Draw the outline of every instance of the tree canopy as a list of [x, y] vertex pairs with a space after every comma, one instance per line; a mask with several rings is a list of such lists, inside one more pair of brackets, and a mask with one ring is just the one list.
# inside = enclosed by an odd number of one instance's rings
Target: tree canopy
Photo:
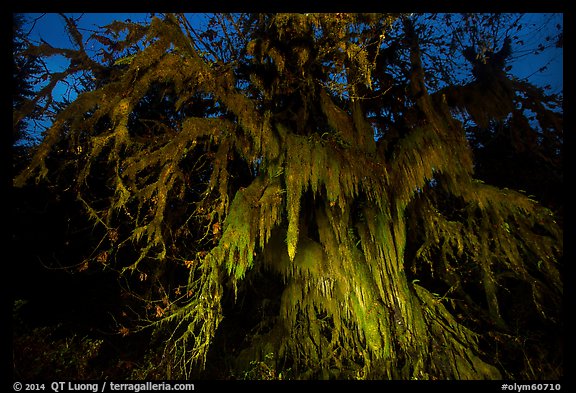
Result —
[[[149, 23], [115, 22], [87, 37], [101, 48], [95, 55], [86, 48], [86, 38], [69, 16], [62, 18], [75, 48], [56, 48], [47, 43], [29, 46], [27, 53], [36, 56], [62, 55], [70, 60], [67, 72], [46, 74], [48, 84], [14, 114], [15, 128], [41, 100], [50, 100], [54, 84], [73, 73], [84, 77], [85, 87], [75, 100], [62, 106], [14, 182], [16, 188], [46, 184], [75, 203], [93, 226], [89, 250], [79, 251], [73, 268], [80, 272], [105, 269], [116, 273], [133, 300], [116, 320], [119, 335], [151, 329], [149, 354], [166, 370], [157, 377], [224, 376], [213, 371], [224, 363], [226, 376], [254, 378], [335, 379], [449, 379], [556, 378], [561, 374], [562, 202], [539, 182], [561, 186], [562, 119], [561, 98], [513, 77], [506, 68], [512, 52], [512, 35], [500, 35], [493, 43], [452, 41], [452, 54], [468, 64], [472, 73], [466, 82], [454, 79], [447, 62], [430, 61], [448, 49], [425, 40], [432, 19], [417, 14], [212, 14], [202, 30], [181, 13], [153, 16]], [[462, 16], [465, 28], [452, 37], [482, 36], [499, 21], [477, 26]], [[521, 163], [530, 163], [538, 177], [525, 173]]]

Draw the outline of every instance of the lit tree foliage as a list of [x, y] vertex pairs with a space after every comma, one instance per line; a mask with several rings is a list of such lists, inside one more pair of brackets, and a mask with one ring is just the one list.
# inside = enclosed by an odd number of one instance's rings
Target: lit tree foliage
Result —
[[[37, 55], [61, 54], [71, 59], [70, 72], [90, 72], [96, 80], [94, 88], [83, 93], [58, 114], [26, 169], [14, 181], [18, 187], [31, 180], [56, 182], [65, 180], [104, 235], [89, 260], [119, 271], [132, 282], [131, 290], [147, 302], [138, 325], [121, 331], [152, 326], [165, 341], [163, 362], [171, 365], [172, 375], [195, 375], [223, 350], [233, 372], [240, 373], [256, 361], [291, 378], [478, 379], [556, 375], [543, 359], [531, 358], [512, 371], [506, 360], [514, 350], [546, 357], [546, 348], [519, 339], [527, 336], [528, 318], [551, 330], [560, 327], [562, 232], [552, 212], [524, 193], [476, 179], [474, 150], [461, 119], [469, 115], [480, 130], [504, 123], [520, 144], [535, 132], [524, 109], [534, 112], [542, 130], [561, 147], [562, 120], [539, 90], [511, 78], [503, 71], [511, 49], [507, 40], [490, 56], [471, 47], [464, 54], [473, 66], [474, 80], [464, 85], [449, 85], [430, 91], [418, 32], [410, 18], [402, 15], [337, 14], [214, 15], [202, 32], [180, 14], [153, 17], [149, 25], [117, 21], [90, 38], [103, 45], [98, 58], [88, 56], [81, 33], [70, 19], [65, 20], [76, 49], [60, 49], [44, 44], [30, 50]], [[523, 315], [514, 314], [521, 304]]]

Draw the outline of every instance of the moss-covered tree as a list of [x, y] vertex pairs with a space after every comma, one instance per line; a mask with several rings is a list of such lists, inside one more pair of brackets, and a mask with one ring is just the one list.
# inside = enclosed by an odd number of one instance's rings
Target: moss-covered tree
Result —
[[71, 59], [70, 72], [91, 73], [97, 83], [59, 113], [26, 169], [14, 179], [18, 187], [30, 181], [66, 182], [102, 235], [86, 263], [117, 270], [143, 302], [137, 324], [121, 326], [122, 334], [145, 327], [156, 331], [159, 359], [167, 368], [164, 377], [215, 376], [215, 363], [237, 377], [304, 378], [471, 379], [558, 377], [560, 344], [546, 337], [538, 342], [529, 338], [560, 330], [562, 231], [551, 211], [523, 193], [476, 179], [475, 166], [480, 165], [461, 120], [464, 112], [484, 131], [500, 121], [522, 142], [534, 131], [524, 108], [536, 113], [541, 129], [561, 144], [562, 116], [545, 105], [548, 98], [505, 74], [506, 42], [499, 62], [466, 52], [476, 72], [474, 81], [429, 92], [418, 31], [406, 15], [332, 14], [214, 15], [202, 32], [179, 13], [153, 17], [148, 25], [117, 21], [91, 37], [102, 45], [99, 59], [88, 56], [81, 33], [70, 19], [65, 20], [76, 49], [60, 49], [44, 44], [30, 50], [37, 55], [61, 54]]

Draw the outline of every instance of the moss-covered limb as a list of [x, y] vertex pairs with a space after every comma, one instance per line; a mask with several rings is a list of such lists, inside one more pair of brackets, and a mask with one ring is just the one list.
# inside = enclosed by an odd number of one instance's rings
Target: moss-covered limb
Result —
[[52, 92], [57, 84], [62, 81], [68, 76], [68, 72], [61, 72], [57, 73], [51, 73], [49, 83], [41, 89], [33, 98], [25, 101], [18, 109], [13, 111], [13, 127], [15, 128], [27, 117], [32, 115], [32, 112], [38, 108], [40, 102], [45, 101], [41, 109], [42, 113], [47, 110], [53, 102]]
[[82, 36], [74, 22], [69, 18], [65, 16], [66, 21], [66, 29], [73, 34], [69, 35], [75, 37], [72, 41], [76, 49], [62, 48], [57, 48], [44, 41], [39, 46], [30, 46], [27, 50], [27, 54], [40, 57], [62, 56], [66, 58], [71, 62], [67, 72], [71, 74], [72, 73], [82, 71], [90, 71], [96, 75], [100, 75], [106, 67], [91, 58], [86, 52]]
[[332, 92], [341, 96], [345, 94], [354, 97], [364, 98], [363, 94], [357, 94], [355, 87], [372, 87], [373, 75], [375, 71], [375, 61], [382, 42], [398, 15], [394, 14], [364, 14], [339, 13], [335, 14], [311, 14], [307, 16], [309, 22], [322, 33], [317, 39], [319, 59], [333, 62], [333, 75], [346, 75], [346, 83], [342, 83], [339, 79], [327, 84]]
[[[468, 144], [463, 136], [463, 132], [459, 133], [456, 129], [452, 136], [444, 131], [440, 133], [431, 125], [416, 128], [398, 143], [395, 149], [390, 168], [391, 178], [389, 183], [393, 186], [397, 205], [401, 211], [419, 191], [425, 188], [426, 184], [439, 173], [446, 173], [448, 178], [446, 182], [447, 186], [456, 188], [472, 174], [472, 155]], [[442, 129], [451, 128], [448, 124]]]
[[[124, 130], [127, 114], [131, 112], [137, 101], [147, 93], [152, 83], [156, 81], [174, 81], [176, 88], [176, 92], [185, 97], [189, 96], [191, 91], [194, 91], [198, 84], [192, 83], [185, 90], [186, 80], [191, 82], [196, 78], [203, 75], [201, 71], [207, 71], [205, 67], [187, 67], [181, 56], [176, 53], [166, 53], [171, 43], [169, 39], [174, 38], [174, 34], [163, 34], [167, 28], [165, 24], [155, 19], [147, 30], [148, 36], [160, 38], [135, 55], [125, 72], [121, 74], [118, 82], [105, 85], [104, 88], [93, 93], [86, 93], [78, 102], [90, 101], [93, 106], [98, 105], [98, 109], [94, 116], [89, 120], [92, 124], [105, 114], [109, 113], [119, 129]], [[119, 88], [125, 90], [123, 98], [113, 94]], [[79, 110], [86, 110], [92, 108], [81, 108], [76, 106], [67, 112], [71, 114]]]
[[563, 135], [563, 112], [555, 111], [562, 106], [563, 102], [562, 98], [555, 95], [546, 95], [542, 89], [532, 85], [525, 81], [513, 80], [511, 82], [514, 90], [522, 93], [515, 95], [516, 100], [522, 103], [522, 108], [531, 110], [537, 115], [536, 118], [544, 132], [554, 130], [554, 132], [550, 137], [558, 138], [561, 142]]
[[19, 123], [24, 117], [28, 116], [39, 101], [45, 100], [45, 104], [41, 111], [45, 111], [53, 101], [52, 92], [56, 85], [70, 76], [80, 72], [88, 72], [97, 77], [101, 76], [106, 72], [107, 68], [89, 56], [86, 52], [82, 35], [73, 20], [61, 13], [61, 15], [65, 21], [66, 29], [73, 44], [76, 49], [62, 48], [57, 48], [44, 41], [39, 45], [28, 47], [26, 54], [39, 58], [43, 57], [62, 56], [66, 58], [70, 61], [69, 65], [65, 71], [46, 74], [43, 78], [49, 78], [47, 85], [42, 88], [29, 102], [21, 107], [20, 110], [13, 113], [13, 120], [15, 125]]
[[537, 145], [535, 132], [529, 124], [526, 117], [520, 112], [527, 109], [535, 114], [542, 130], [555, 130], [545, 136], [552, 139], [557, 138], [562, 139], [562, 117], [560, 113], [553, 111], [562, 104], [558, 97], [545, 95], [542, 90], [522, 81], [511, 79], [503, 70], [484, 65], [482, 66], [491, 70], [476, 76], [476, 80], [461, 86], [449, 86], [431, 95], [435, 102], [444, 102], [451, 108], [467, 112], [480, 128], [484, 129], [488, 128], [493, 120], [502, 120], [513, 113], [515, 118], [515, 127], [511, 128], [514, 146], [521, 151], [526, 149], [538, 155], [542, 159], [548, 162], [552, 155], [542, 153]]
[[[144, 147], [145, 154], [130, 157], [123, 166], [123, 175], [133, 183], [137, 183], [137, 179], [141, 172], [147, 170], [155, 166], [162, 167], [167, 161], [178, 163], [183, 160], [191, 153], [193, 148], [197, 145], [205, 143], [210, 138], [214, 144], [219, 144], [222, 139], [233, 134], [234, 127], [232, 123], [224, 119], [186, 118], [182, 123], [180, 132], [174, 134], [167, 143], [158, 145], [155, 144]], [[228, 149], [224, 153], [226, 156], [231, 145], [227, 144]]]
[[309, 180], [309, 172], [306, 167], [310, 162], [310, 146], [305, 138], [290, 135], [292, 137], [288, 140], [287, 147], [287, 161], [285, 173], [287, 194], [286, 196], [287, 204], [288, 230], [287, 235], [288, 251], [291, 261], [295, 257], [299, 235], [300, 221], [300, 210], [301, 204], [300, 199], [302, 194], [308, 186]]
[[[465, 204], [459, 213], [461, 217], [457, 220], [447, 218], [424, 196], [419, 197], [420, 202], [426, 201], [425, 205], [419, 204], [419, 218], [409, 218], [421, 222], [422, 244], [415, 254], [418, 269], [422, 269], [423, 264], [428, 265], [432, 274], [443, 281], [448, 288], [453, 288], [456, 296], [464, 300], [467, 305], [466, 312], [499, 329], [507, 331], [509, 321], [505, 320], [501, 312], [501, 302], [518, 295], [502, 291], [504, 280], [510, 276], [527, 283], [538, 283], [532, 288], [534, 305], [539, 310], [550, 308], [550, 304], [559, 304], [562, 288], [557, 259], [562, 255], [562, 240], [549, 212], [521, 194], [510, 190], [501, 190], [475, 181], [469, 185], [470, 194], [466, 194]], [[473, 300], [465, 291], [472, 285], [484, 293], [485, 301]], [[545, 234], [535, 232], [536, 225], [546, 225], [549, 231]], [[549, 312], [541, 312], [542, 317], [554, 320], [558, 317]], [[549, 298], [547, 302], [540, 301], [545, 297]], [[518, 209], [509, 209], [513, 204]]]
[[[135, 216], [136, 224], [140, 229], [134, 231], [130, 238], [138, 242], [145, 238], [148, 246], [144, 248], [137, 262], [141, 261], [143, 256], [155, 246], [161, 246], [159, 257], [163, 257], [166, 252], [166, 245], [165, 232], [168, 228], [165, 218], [168, 200], [183, 192], [187, 181], [187, 175], [181, 169], [181, 161], [193, 154], [194, 147], [199, 139], [195, 132], [194, 128], [184, 127], [183, 131], [179, 133], [168, 143], [158, 146], [149, 146], [143, 150], [147, 153], [129, 157], [121, 169], [117, 168], [112, 184], [115, 189], [115, 198], [110, 207], [109, 216], [113, 216], [114, 212], [123, 209], [129, 212], [134, 206], [137, 212]], [[226, 125], [222, 120], [206, 120], [198, 119], [199, 125], [203, 124], [207, 127], [203, 132], [221, 131]], [[151, 178], [148, 173], [158, 167], [159, 176]]]
[[[362, 192], [372, 203], [385, 205], [382, 199], [389, 180], [388, 169], [385, 164], [376, 159], [366, 151], [343, 147], [338, 142], [326, 141], [313, 137], [308, 138], [298, 135], [290, 134], [286, 137], [285, 170], [284, 174], [288, 196], [292, 195], [292, 200], [297, 201], [304, 190], [311, 189], [314, 195], [326, 195], [328, 202], [332, 205], [338, 205], [341, 210], [347, 209], [351, 202]], [[292, 212], [295, 218], [297, 216], [296, 212]]]
[[[425, 340], [417, 341], [414, 337], [425, 337], [429, 334], [423, 326], [420, 308], [413, 304], [412, 294], [404, 270], [403, 262], [404, 256], [405, 230], [403, 222], [392, 219], [391, 215], [375, 212], [367, 208], [364, 212], [364, 221], [357, 224], [358, 231], [363, 252], [366, 258], [381, 306], [388, 317], [386, 321], [391, 337], [391, 345], [396, 348], [397, 354], [392, 358], [388, 352], [383, 355], [400, 367], [404, 359], [413, 356], [417, 357], [423, 355]], [[426, 367], [412, 369], [405, 363], [405, 374], [402, 378], [421, 377], [420, 372]]]
[[215, 335], [222, 318], [221, 302], [223, 291], [221, 282], [222, 278], [221, 262], [209, 257], [190, 272], [187, 292], [193, 296], [172, 312], [150, 325], [159, 331], [171, 331], [164, 351], [173, 355], [175, 360], [174, 364], [180, 369], [182, 375], [187, 376], [197, 367], [204, 367], [210, 345]]
[[419, 39], [414, 28], [413, 22], [406, 17], [403, 22], [407, 40], [409, 44], [409, 57], [411, 66], [410, 83], [411, 96], [415, 99], [417, 105], [423, 114], [428, 117], [434, 113], [430, 96], [426, 87], [424, 71], [421, 58], [421, 52]]
[[267, 179], [259, 176], [247, 187], [238, 191], [233, 200], [223, 225], [223, 231], [217, 247], [212, 250], [210, 257], [215, 259], [225, 266], [227, 272], [237, 280], [242, 279], [248, 270], [252, 267], [257, 245], [264, 248], [275, 226], [281, 222], [284, 208], [283, 193], [279, 178]]
[[258, 227], [259, 231], [259, 248], [263, 250], [270, 237], [275, 226], [279, 225], [282, 221], [284, 208], [284, 198], [285, 190], [282, 189], [280, 178], [276, 177], [269, 182], [258, 202], [259, 208], [259, 223]]
[[44, 142], [38, 146], [30, 162], [22, 172], [15, 176], [13, 183], [15, 187], [22, 187], [31, 179], [36, 175], [35, 180], [38, 182], [46, 177], [48, 173], [48, 169], [45, 162], [46, 157], [51, 153], [53, 147], [59, 139], [60, 135], [60, 128], [62, 124], [60, 121], [56, 120], [48, 130], [45, 135]]
[[499, 120], [503, 119], [514, 110], [514, 94], [510, 86], [506, 86], [510, 82], [506, 80], [504, 81], [492, 81], [491, 86], [487, 86], [483, 83], [475, 82], [462, 86], [451, 86], [435, 94], [436, 97], [443, 96], [448, 105], [452, 108], [467, 112], [470, 116], [480, 127], [487, 128], [491, 120], [495, 119]]
[[461, 186], [461, 182], [468, 183], [473, 170], [473, 157], [469, 144], [464, 135], [464, 131], [459, 123], [455, 121], [449, 113], [447, 104], [444, 99], [438, 100], [428, 94], [425, 84], [425, 80], [419, 44], [411, 22], [405, 20], [405, 27], [410, 44], [410, 58], [412, 69], [410, 80], [410, 87], [418, 108], [425, 122], [423, 126], [417, 127], [401, 140], [394, 151], [392, 183], [401, 190], [398, 194], [397, 202], [401, 211], [406, 206], [417, 190], [423, 189], [426, 183], [433, 178], [435, 173], [447, 173], [446, 186], [457, 189]]
[[[150, 49], [157, 56], [155, 57], [148, 53], [139, 56], [130, 69], [117, 81], [108, 84], [98, 90], [83, 93], [72, 103], [59, 113], [55, 121], [48, 131], [42, 143], [39, 147], [28, 169], [20, 174], [15, 180], [16, 184], [20, 184], [33, 176], [34, 172], [39, 170], [41, 174], [45, 174], [45, 161], [54, 144], [60, 139], [64, 124], [68, 125], [73, 136], [70, 140], [74, 141], [85, 140], [87, 136], [93, 135], [96, 124], [105, 117], [109, 117], [112, 124], [110, 129], [87, 139], [91, 141], [90, 156], [98, 157], [103, 148], [112, 142], [114, 147], [110, 152], [112, 161], [116, 159], [121, 149], [128, 143], [129, 134], [128, 127], [128, 117], [132, 111], [135, 104], [146, 92], [152, 80], [166, 77], [166, 72], [160, 74], [159, 69], [172, 69], [166, 66], [172, 61], [170, 57], [165, 57], [161, 60], [156, 68], [140, 59], [158, 58], [158, 53], [163, 53], [165, 46], [158, 44]], [[138, 69], [142, 66], [152, 67], [152, 70], [145, 73], [145, 78], [135, 79], [138, 75]], [[128, 96], [127, 92], [123, 95], [118, 95], [116, 90], [129, 88], [134, 93]], [[53, 82], [44, 88], [46, 94], [50, 94], [51, 90], [59, 79], [57, 78]], [[83, 181], [89, 172], [90, 162], [83, 171], [83, 176], [78, 180]], [[59, 78], [63, 79], [69, 72], [62, 74]], [[86, 116], [90, 111], [94, 112]]]
[[363, 109], [362, 108], [359, 100], [355, 100], [352, 105], [352, 118], [354, 123], [354, 127], [358, 136], [357, 142], [360, 150], [364, 151], [368, 154], [375, 154], [376, 150], [376, 143], [374, 137], [375, 132], [373, 127], [367, 120]]
[[[118, 82], [111, 83], [96, 91], [83, 94], [60, 115], [63, 119], [72, 118], [72, 132], [78, 135], [85, 132], [89, 135], [94, 131], [90, 130], [101, 118], [110, 117], [111, 128], [90, 138], [89, 154], [93, 157], [99, 157], [104, 150], [108, 149], [108, 161], [118, 162], [125, 153], [124, 148], [130, 144], [130, 149], [134, 149], [137, 144], [132, 143], [128, 126], [128, 119], [137, 101], [146, 93], [154, 80], [180, 79], [180, 67], [173, 67], [178, 60], [176, 56], [162, 54], [156, 65], [148, 59], [162, 52], [165, 45], [158, 44], [148, 48], [150, 53], [143, 53], [132, 62], [128, 72], [124, 74]], [[175, 134], [171, 140], [163, 144], [153, 143], [143, 147], [147, 154], [130, 156], [122, 166], [122, 175], [116, 177], [115, 185], [117, 198], [111, 206], [112, 210], [118, 210], [130, 200], [131, 194], [138, 202], [139, 210], [151, 200], [155, 206], [152, 220], [147, 225], [141, 225], [152, 245], [160, 245], [164, 248], [161, 226], [168, 193], [172, 191], [175, 179], [184, 177], [177, 169], [179, 162], [188, 156], [188, 151], [201, 139], [209, 137], [215, 142], [219, 141], [222, 135], [231, 135], [231, 123], [221, 119], [189, 119], [183, 122], [181, 131]], [[53, 140], [57, 140], [61, 122], [56, 122], [50, 132], [51, 138], [46, 138], [32, 164], [41, 166], [46, 158], [41, 152], [49, 150]], [[149, 172], [153, 167], [164, 168], [158, 180], [151, 183], [141, 176], [141, 172]], [[92, 161], [87, 161], [76, 182], [81, 186], [90, 175]], [[114, 91], [132, 81], [130, 97], [114, 95]], [[75, 114], [87, 112], [97, 108], [84, 124], [78, 123]], [[135, 230], [134, 237], [140, 239], [144, 233]], [[148, 67], [146, 72], [138, 72], [139, 67]], [[226, 179], [220, 177], [219, 182], [225, 186]], [[224, 157], [220, 162], [225, 166], [228, 160]], [[169, 163], [177, 165], [165, 165], [167, 156]], [[172, 168], [172, 173], [166, 173], [167, 168]]]
[[353, 121], [350, 115], [336, 105], [326, 91], [321, 90], [320, 95], [320, 102], [322, 110], [328, 122], [328, 125], [337, 133], [339, 138], [343, 141], [345, 145], [350, 146], [355, 143], [354, 136], [354, 126]]
[[[89, 135], [93, 132], [89, 127], [94, 125], [97, 120], [111, 109], [111, 104], [106, 102], [106, 93], [118, 86], [109, 86], [109, 89], [95, 92], [86, 92], [82, 94], [74, 101], [57, 114], [54, 121], [50, 127], [46, 132], [41, 144], [36, 149], [29, 166], [14, 179], [14, 184], [19, 187], [32, 178], [38, 172], [38, 179], [47, 175], [46, 161], [56, 145], [56, 144], [65, 139], [71, 145], [76, 141], [82, 141], [86, 139], [86, 136], [79, 137], [86, 131]], [[57, 82], [66, 77], [67, 73], [63, 72], [40, 92], [36, 97], [39, 98], [46, 95], [50, 95]], [[85, 114], [96, 109], [94, 116], [85, 116]], [[96, 157], [99, 155], [101, 148], [99, 147], [94, 152]], [[75, 149], [83, 145], [79, 142], [78, 146], [70, 146], [70, 148]], [[66, 129], [71, 134], [65, 135]]]
[[184, 66], [196, 79], [199, 88], [206, 92], [213, 93], [216, 99], [222, 102], [227, 109], [236, 116], [240, 125], [252, 138], [256, 152], [260, 152], [262, 144], [266, 142], [266, 139], [271, 137], [271, 130], [270, 126], [256, 109], [256, 105], [245, 95], [237, 90], [235, 86], [235, 80], [231, 69], [225, 66], [219, 69], [211, 67], [196, 51], [189, 39], [184, 33], [176, 18], [169, 15], [164, 23], [156, 22], [156, 30], [159, 35], [166, 38], [180, 50], [184, 57]]
[[451, 376], [457, 379], [467, 380], [488, 379], [501, 379], [501, 374], [494, 366], [481, 359], [481, 352], [478, 347], [478, 336], [474, 333], [457, 322], [447, 309], [428, 291], [417, 284], [413, 284], [414, 291], [422, 305], [425, 322], [433, 338], [430, 344], [426, 358], [431, 364], [433, 372], [447, 377]]
[[[483, 218], [487, 223], [485, 228], [490, 228], [490, 235], [497, 240], [495, 243], [502, 253], [516, 270], [521, 272], [533, 267], [526, 266], [526, 260], [519, 256], [523, 253], [527, 255], [532, 254], [544, 264], [552, 267], [563, 252], [562, 232], [555, 220], [552, 212], [526, 196], [516, 191], [501, 189], [479, 182], [473, 182], [469, 188], [462, 188], [462, 196], [484, 212]], [[550, 277], [557, 286], [561, 281], [556, 269], [552, 268]], [[541, 231], [538, 227], [546, 229]]]
[[134, 46], [146, 39], [148, 33], [151, 25], [133, 22], [129, 20], [124, 21], [116, 20], [103, 27], [105, 31], [101, 34], [95, 34], [91, 37], [107, 47], [112, 53], [116, 52], [123, 53], [128, 49], [134, 49]]
[[[561, 283], [554, 261], [555, 257], [561, 251], [554, 246], [539, 256], [546, 258], [551, 262], [546, 263], [538, 257], [534, 258], [535, 251], [527, 250], [538, 243], [540, 253], [550, 244], [558, 245], [558, 240], [540, 235], [538, 240], [526, 240], [534, 238], [533, 225], [529, 224], [533, 219], [531, 215], [543, 209], [518, 193], [493, 188], [488, 186], [487, 193], [497, 192], [501, 195], [485, 195], [491, 202], [487, 205], [483, 205], [483, 212], [478, 214], [477, 205], [470, 201], [468, 207], [461, 211], [462, 216], [460, 220], [452, 220], [439, 213], [436, 207], [424, 208], [419, 205], [418, 214], [426, 229], [419, 231], [425, 238], [421, 248], [416, 252], [417, 263], [429, 264], [432, 272], [454, 291], [453, 296], [462, 300], [467, 304], [459, 309], [473, 319], [478, 318], [492, 327], [502, 331], [508, 331], [507, 323], [512, 322], [506, 319], [502, 311], [502, 304], [510, 305], [510, 298], [514, 299], [518, 293], [503, 291], [503, 277], [510, 273], [520, 281], [538, 282], [537, 288], [533, 288], [534, 305], [537, 310], [552, 309], [560, 304], [556, 287]], [[485, 293], [485, 302], [471, 297], [468, 292], [473, 284]], [[475, 199], [483, 192], [476, 187], [483, 188], [485, 185], [475, 184], [473, 193]], [[511, 205], [525, 206], [518, 211], [509, 209]], [[554, 321], [555, 317], [544, 312], [542, 316]], [[522, 202], [510, 202], [515, 198], [523, 198]], [[535, 270], [533, 265], [537, 262], [541, 270]], [[547, 276], [545, 285], [541, 280], [543, 275]], [[524, 230], [528, 233], [519, 235]], [[520, 235], [524, 241], [519, 241]], [[542, 300], [547, 295], [547, 301]]]

